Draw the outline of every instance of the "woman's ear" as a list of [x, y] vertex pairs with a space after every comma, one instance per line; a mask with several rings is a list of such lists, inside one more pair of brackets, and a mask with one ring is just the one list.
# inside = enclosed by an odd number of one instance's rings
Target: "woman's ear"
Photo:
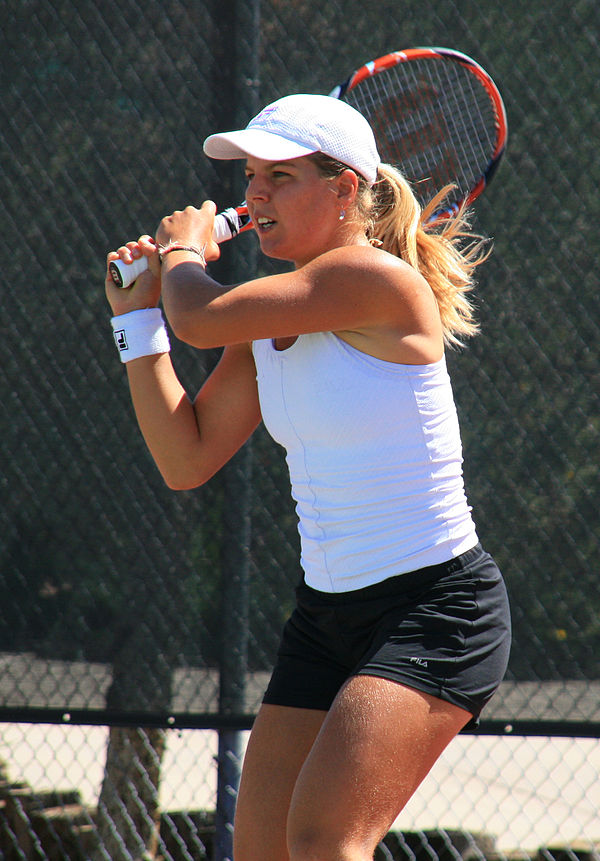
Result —
[[352, 169], [348, 168], [336, 177], [336, 192], [338, 200], [345, 210], [354, 202], [358, 190], [359, 182], [357, 175]]

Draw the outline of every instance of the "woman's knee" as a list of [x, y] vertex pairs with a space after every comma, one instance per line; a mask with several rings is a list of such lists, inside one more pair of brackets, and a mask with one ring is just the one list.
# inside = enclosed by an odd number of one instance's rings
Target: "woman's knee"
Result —
[[378, 839], [361, 839], [349, 834], [341, 834], [336, 831], [333, 832], [325, 827], [315, 824], [300, 828], [288, 827], [288, 848], [290, 861], [372, 861]]

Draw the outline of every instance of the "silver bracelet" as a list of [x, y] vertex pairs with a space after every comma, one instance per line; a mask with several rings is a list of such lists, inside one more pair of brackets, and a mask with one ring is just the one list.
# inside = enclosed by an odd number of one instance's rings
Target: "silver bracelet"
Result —
[[162, 265], [163, 260], [166, 255], [175, 251], [186, 251], [195, 254], [199, 256], [201, 264], [206, 268], [206, 262], [204, 254], [206, 247], [206, 243], [201, 249], [194, 246], [185, 245], [179, 242], [173, 242], [165, 246], [159, 246], [159, 260]]

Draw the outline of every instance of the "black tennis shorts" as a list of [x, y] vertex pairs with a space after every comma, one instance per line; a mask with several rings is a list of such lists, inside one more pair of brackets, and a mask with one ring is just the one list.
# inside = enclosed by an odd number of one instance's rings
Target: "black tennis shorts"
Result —
[[359, 590], [333, 594], [316, 591], [302, 582], [296, 590], [297, 606], [284, 628], [277, 661], [263, 701], [269, 704], [328, 710], [341, 687], [350, 676], [365, 674], [392, 680], [447, 701], [471, 712], [475, 719], [496, 690], [506, 671], [510, 647], [510, 615], [506, 591], [502, 576], [493, 558], [478, 546], [447, 562], [398, 576]]

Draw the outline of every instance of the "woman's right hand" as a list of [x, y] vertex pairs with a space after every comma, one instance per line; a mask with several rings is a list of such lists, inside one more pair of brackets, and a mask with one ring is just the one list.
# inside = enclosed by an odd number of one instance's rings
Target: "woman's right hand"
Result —
[[[158, 306], [161, 294], [161, 277], [160, 264], [157, 245], [154, 239], [148, 235], [143, 235], [136, 241], [129, 242], [107, 255], [107, 267], [105, 283], [106, 296], [115, 317], [129, 312]], [[108, 270], [108, 264], [112, 261], [120, 259], [125, 263], [129, 263], [146, 255], [148, 259], [148, 269], [143, 272], [129, 288], [123, 289], [116, 286]]]

